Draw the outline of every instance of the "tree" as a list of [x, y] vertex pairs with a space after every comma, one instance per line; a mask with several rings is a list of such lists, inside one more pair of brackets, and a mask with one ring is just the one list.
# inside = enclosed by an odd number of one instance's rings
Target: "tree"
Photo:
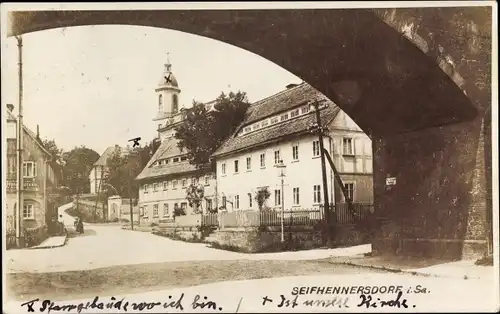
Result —
[[70, 151], [62, 154], [62, 158], [65, 164], [63, 170], [63, 181], [67, 187], [71, 190], [72, 194], [81, 193], [90, 193], [90, 183], [89, 174], [94, 164], [99, 158], [99, 154], [95, 151], [82, 145], [81, 147], [76, 147]]
[[224, 140], [234, 132], [237, 126], [241, 124], [245, 116], [246, 111], [250, 105], [247, 98], [246, 93], [238, 91], [237, 93], [231, 92], [227, 95], [222, 92], [216, 100], [213, 111], [207, 111], [204, 104], [193, 102], [193, 107], [184, 112], [185, 118], [183, 122], [176, 130], [176, 137], [178, 140], [178, 147], [182, 149], [186, 148], [189, 162], [199, 168], [203, 168], [209, 166], [213, 167], [214, 163], [210, 163], [210, 157], [215, 150], [222, 144]]
[[107, 161], [107, 176], [104, 183], [111, 185], [116, 191], [107, 189], [108, 193], [116, 194], [117, 191], [121, 197], [137, 199], [138, 195], [138, 183], [134, 180], [143, 169], [140, 156], [143, 151], [140, 147], [134, 148], [130, 153], [123, 152], [121, 148], [117, 146]]
[[204, 197], [204, 187], [201, 185], [190, 184], [186, 189], [186, 199], [187, 199], [190, 206], [194, 209], [194, 213], [201, 213], [200, 206], [202, 201]]
[[269, 199], [270, 195], [270, 193], [267, 187], [263, 187], [256, 191], [255, 196], [255, 201], [257, 202], [259, 209], [259, 210], [263, 210], [264, 205], [267, 199]]

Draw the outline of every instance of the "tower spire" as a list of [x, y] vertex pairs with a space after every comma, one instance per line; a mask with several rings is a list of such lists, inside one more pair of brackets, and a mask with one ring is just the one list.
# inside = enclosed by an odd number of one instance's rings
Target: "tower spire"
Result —
[[169, 54], [171, 53], [167, 52], [167, 61], [165, 65], [165, 71], [167, 72], [171, 72], [171, 66], [172, 66], [170, 62]]

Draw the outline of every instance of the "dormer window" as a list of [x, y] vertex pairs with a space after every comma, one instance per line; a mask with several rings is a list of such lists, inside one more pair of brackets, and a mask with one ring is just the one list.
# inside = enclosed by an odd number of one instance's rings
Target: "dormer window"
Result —
[[253, 130], [257, 130], [260, 126], [260, 124], [258, 123], [253, 126]]
[[244, 130], [245, 133], [251, 132], [251, 127], [246, 127]]
[[180, 158], [176, 157], [172, 159], [174, 160], [173, 161], [174, 163], [179, 161], [179, 159]]
[[162, 124], [159, 124], [158, 126], [158, 130], [162, 129]]
[[163, 160], [159, 160], [158, 163], [159, 167], [160, 166], [163, 164]]
[[273, 124], [278, 123], [279, 119], [276, 117], [272, 118], [271, 119], [271, 124]]
[[291, 112], [291, 118], [295, 117], [299, 115], [299, 109], [297, 109]]
[[264, 120], [262, 123], [262, 127], [268, 126], [269, 125], [269, 121], [268, 120]]
[[281, 121], [284, 121], [288, 119], [288, 113], [281, 116]]
[[301, 108], [301, 113], [303, 114], [308, 113], [310, 109], [309, 106], [305, 106]]

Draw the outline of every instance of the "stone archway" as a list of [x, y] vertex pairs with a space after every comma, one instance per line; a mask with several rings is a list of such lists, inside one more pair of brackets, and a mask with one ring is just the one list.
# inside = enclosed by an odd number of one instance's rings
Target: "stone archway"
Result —
[[[339, 105], [373, 139], [374, 161], [374, 186], [376, 210], [381, 226], [373, 246], [376, 253], [423, 252], [433, 255], [444, 251], [449, 258], [466, 255], [485, 242], [486, 212], [491, 211], [491, 187], [486, 178], [491, 175], [491, 164], [486, 157], [491, 135], [482, 131], [486, 113], [491, 104], [491, 7], [460, 7], [456, 8], [270, 10], [210, 10], [74, 11], [38, 11], [10, 13], [11, 26], [10, 36], [52, 28], [83, 25], [119, 24], [168, 28], [216, 39], [256, 53], [299, 76]], [[385, 180], [387, 176], [396, 177], [398, 184], [391, 190], [386, 189]]]

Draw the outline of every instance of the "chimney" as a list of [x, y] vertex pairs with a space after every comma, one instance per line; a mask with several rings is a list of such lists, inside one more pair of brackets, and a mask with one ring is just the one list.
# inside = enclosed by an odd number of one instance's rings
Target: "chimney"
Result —
[[290, 89], [295, 87], [299, 85], [299, 84], [292, 83], [287, 85], [286, 84], [286, 89]]
[[38, 123], [37, 126], [37, 133], [36, 134], [37, 138], [40, 138], [39, 127]]
[[12, 104], [7, 104], [7, 107], [10, 112], [12, 112], [14, 108], [14, 105]]

